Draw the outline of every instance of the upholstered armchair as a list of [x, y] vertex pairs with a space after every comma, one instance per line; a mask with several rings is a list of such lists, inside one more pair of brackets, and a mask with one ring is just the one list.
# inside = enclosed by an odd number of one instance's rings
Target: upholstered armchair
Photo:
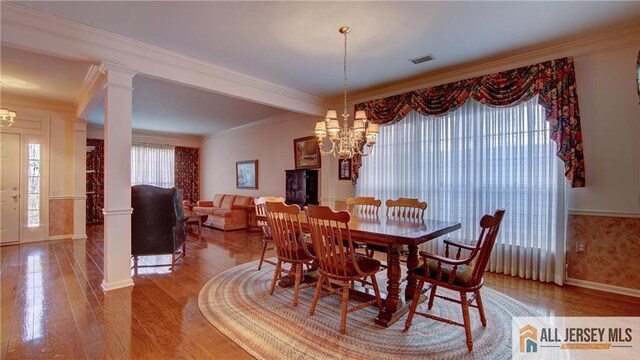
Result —
[[185, 256], [186, 240], [185, 215], [182, 202], [183, 194], [182, 189], [168, 188], [162, 188], [149, 185], [134, 185], [132, 189], [132, 227], [131, 248], [135, 266], [137, 267], [138, 256], [147, 255], [172, 254], [172, 267], [180, 257]]

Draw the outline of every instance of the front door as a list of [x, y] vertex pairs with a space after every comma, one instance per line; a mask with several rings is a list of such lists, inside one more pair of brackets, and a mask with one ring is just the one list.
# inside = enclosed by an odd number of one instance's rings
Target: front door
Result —
[[20, 134], [0, 134], [0, 170], [1, 175], [0, 184], [0, 244], [16, 242], [20, 241], [20, 201], [19, 197], [20, 191]]

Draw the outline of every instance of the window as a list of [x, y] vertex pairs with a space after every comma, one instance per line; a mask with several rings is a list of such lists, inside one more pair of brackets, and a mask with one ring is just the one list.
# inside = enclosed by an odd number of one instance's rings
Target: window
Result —
[[[377, 149], [364, 160], [356, 192], [358, 196], [374, 196], [383, 200], [401, 197], [415, 197], [428, 203], [427, 218], [461, 222], [463, 228], [450, 236], [469, 243], [478, 238], [480, 217], [499, 208], [507, 209], [490, 265], [490, 270], [549, 281], [560, 271], [554, 264], [555, 254], [564, 252], [564, 200], [561, 162], [555, 157], [555, 144], [550, 138], [544, 110], [535, 98], [518, 105], [505, 108], [495, 108], [483, 105], [473, 100], [468, 101], [458, 110], [440, 117], [425, 116], [413, 111], [399, 123], [381, 128]], [[425, 244], [425, 250], [443, 253], [442, 239]]]
[[28, 143], [27, 168], [27, 227], [40, 227], [40, 221], [41, 181], [41, 144]]
[[170, 188], [174, 186], [174, 148], [170, 146], [139, 144], [133, 144], [131, 151], [131, 181], [132, 185], [146, 184], [166, 188]]

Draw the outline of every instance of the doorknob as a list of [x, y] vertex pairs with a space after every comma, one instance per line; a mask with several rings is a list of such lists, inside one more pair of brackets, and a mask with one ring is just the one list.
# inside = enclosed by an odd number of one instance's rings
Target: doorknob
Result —
[[13, 194], [12, 197], [15, 201], [16, 200], [19, 198], [19, 195], [17, 194]]

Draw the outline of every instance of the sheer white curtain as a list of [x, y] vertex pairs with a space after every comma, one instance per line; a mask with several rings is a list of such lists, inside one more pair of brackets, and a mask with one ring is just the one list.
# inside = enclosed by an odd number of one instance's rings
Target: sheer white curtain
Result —
[[133, 144], [131, 151], [131, 179], [132, 185], [145, 184], [166, 188], [170, 188], [174, 186], [174, 147], [170, 146], [139, 144]]
[[[412, 112], [397, 124], [381, 127], [375, 152], [364, 159], [356, 190], [357, 196], [373, 196], [383, 200], [401, 197], [415, 197], [428, 203], [426, 218], [462, 222], [462, 229], [450, 234], [450, 238], [472, 244], [478, 236], [480, 217], [499, 208], [507, 209], [491, 259], [488, 270], [548, 282], [564, 283], [564, 235], [565, 223], [564, 180], [561, 162], [555, 155], [555, 143], [549, 139], [549, 133], [543, 110], [534, 99], [512, 107], [493, 108], [469, 99], [459, 110], [440, 117], [425, 116]], [[423, 250], [443, 254], [442, 238], [423, 245]]]

